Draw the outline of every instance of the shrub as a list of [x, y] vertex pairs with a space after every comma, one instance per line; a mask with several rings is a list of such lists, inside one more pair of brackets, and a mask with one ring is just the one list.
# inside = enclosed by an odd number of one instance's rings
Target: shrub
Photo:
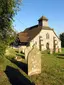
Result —
[[3, 56], [5, 52], [6, 47], [7, 47], [5, 43], [5, 42], [0, 40], [0, 56]]

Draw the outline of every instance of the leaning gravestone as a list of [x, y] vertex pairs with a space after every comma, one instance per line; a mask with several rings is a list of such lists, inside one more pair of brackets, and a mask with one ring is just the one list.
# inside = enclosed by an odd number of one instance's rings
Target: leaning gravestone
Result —
[[29, 52], [28, 57], [28, 75], [30, 76], [36, 74], [40, 74], [41, 72], [41, 54], [39, 50], [35, 47]]

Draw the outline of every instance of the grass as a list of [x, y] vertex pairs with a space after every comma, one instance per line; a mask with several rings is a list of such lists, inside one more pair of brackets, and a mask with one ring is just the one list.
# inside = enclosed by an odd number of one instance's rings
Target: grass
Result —
[[64, 53], [64, 48], [62, 48], [62, 53]]
[[8, 47], [6, 50], [5, 55], [8, 56], [15, 56], [16, 54], [16, 50], [11, 47]]
[[19, 53], [16, 54], [19, 56], [23, 56], [24, 57], [26, 55]]
[[[0, 85], [33, 85], [32, 82], [35, 82], [36, 84], [37, 85], [64, 85], [64, 48], [62, 48], [62, 53], [54, 54], [48, 54], [45, 52], [46, 53], [42, 53], [42, 66], [41, 70], [42, 68], [41, 74], [37, 75], [32, 75], [34, 76], [28, 77], [28, 76], [24, 71], [23, 69], [25, 68], [26, 65], [24, 58], [23, 61], [19, 62], [10, 61], [10, 59], [16, 56], [16, 54], [18, 54], [18, 56], [23, 55], [21, 54], [16, 53], [16, 51], [14, 49], [10, 48], [8, 48], [9, 53], [10, 53], [8, 57], [11, 57], [7, 59], [5, 56], [4, 58], [0, 60]], [[25, 63], [25, 66], [24, 65]]]
[[[34, 82], [38, 85], [64, 85], [64, 59], [61, 57], [64, 57], [64, 55], [62, 56], [58, 55], [61, 53], [57, 54], [51, 54], [53, 55], [44, 53], [43, 55], [42, 53], [42, 71], [40, 75], [35, 75], [30, 77], [33, 81]], [[62, 53], [60, 54], [63, 54], [64, 53], [64, 49], [62, 49]], [[60, 57], [60, 58], [59, 59], [59, 57]]]
[[[12, 62], [9, 60], [5, 58], [3, 61], [4, 61], [4, 63], [0, 63], [0, 85], [32, 85], [32, 82], [28, 76], [23, 70], [23, 69], [20, 68], [17, 64]], [[24, 65], [24, 64], [22, 66], [26, 67]]]
[[[24, 69], [20, 68], [20, 66], [18, 66], [19, 62], [15, 63], [10, 60], [14, 58], [15, 58], [16, 55], [16, 51], [14, 50], [15, 49], [9, 48], [7, 49], [9, 53], [8, 56], [4, 57], [0, 59], [0, 85], [32, 85], [32, 82], [28, 76], [23, 70]], [[25, 65], [23, 61], [22, 66], [23, 67]], [[13, 57], [12, 58], [12, 56], [13, 56]], [[18, 64], [17, 65], [17, 63], [18, 63]]]
[[15, 58], [17, 56], [20, 58], [24, 58], [26, 56], [22, 53], [19, 53], [18, 49], [13, 49], [12, 47], [8, 47], [6, 50], [5, 56], [6, 54], [7, 58], [12, 59], [10, 58]]

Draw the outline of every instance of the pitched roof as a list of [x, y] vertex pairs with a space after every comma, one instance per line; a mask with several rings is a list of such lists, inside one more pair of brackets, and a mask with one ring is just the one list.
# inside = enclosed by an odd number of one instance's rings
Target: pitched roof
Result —
[[30, 27], [26, 29], [22, 32], [18, 33], [18, 35], [20, 42], [29, 42], [35, 37], [36, 37], [41, 30], [53, 30], [49, 27], [43, 27], [42, 29], [42, 26], [35, 25], [35, 26]]
[[43, 20], [47, 20], [48, 22], [48, 19], [44, 16], [43, 16], [37, 21]]
[[[21, 43], [22, 42], [29, 42], [35, 37], [36, 37], [41, 30], [52, 30], [57, 37], [58, 37], [54, 31], [54, 30], [47, 26], [42, 26], [37, 25], [27, 28], [22, 32], [18, 33], [18, 37]], [[44, 20], [48, 21], [48, 19], [44, 16], [43, 16], [38, 20]]]
[[31, 27], [25, 29], [24, 32], [26, 32], [33, 29], [38, 27], [38, 25], [35, 25]]
[[28, 38], [28, 33], [26, 32], [20, 32], [19, 34], [18, 32], [18, 37], [21, 43], [22, 42], [28, 42], [29, 36]]

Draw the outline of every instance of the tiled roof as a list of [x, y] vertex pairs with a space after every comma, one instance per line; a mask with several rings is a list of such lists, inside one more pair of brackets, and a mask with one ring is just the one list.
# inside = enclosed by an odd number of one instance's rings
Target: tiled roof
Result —
[[35, 26], [25, 29], [23, 32], [18, 33], [18, 37], [21, 43], [22, 42], [29, 42], [35, 37], [36, 37], [41, 30], [53, 30], [49, 27], [43, 27], [42, 29], [42, 26], [35, 25]]

